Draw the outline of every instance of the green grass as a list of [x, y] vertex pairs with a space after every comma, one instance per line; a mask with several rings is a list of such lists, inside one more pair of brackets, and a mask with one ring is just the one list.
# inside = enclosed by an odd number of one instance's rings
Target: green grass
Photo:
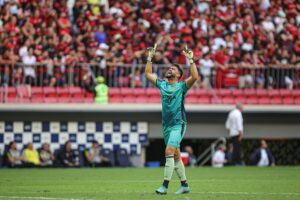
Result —
[[169, 187], [168, 194], [164, 196], [158, 196], [153, 192], [162, 182], [163, 168], [153, 169], [136, 169], [132, 168], [124, 169], [117, 168], [113, 169], [26, 169], [6, 169], [0, 170], [0, 200], [5, 199], [41, 199], [50, 200], [109, 199], [178, 199], [186, 200], [211, 199], [241, 200], [250, 199], [256, 200], [267, 199], [277, 200], [300, 199], [300, 167], [294, 167], [255, 168], [249, 167], [231, 167], [221, 169], [205, 168], [187, 168], [187, 172], [191, 193], [179, 196], [174, 194], [180, 184], [175, 173]]

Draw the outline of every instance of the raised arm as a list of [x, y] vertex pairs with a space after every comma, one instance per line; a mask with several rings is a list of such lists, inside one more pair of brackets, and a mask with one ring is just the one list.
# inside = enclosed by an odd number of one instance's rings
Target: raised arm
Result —
[[199, 78], [198, 71], [193, 59], [193, 52], [186, 47], [185, 47], [183, 51], [183, 54], [188, 58], [191, 65], [190, 68], [190, 74], [191, 74], [186, 80], [186, 84], [187, 88], [191, 88], [193, 85], [198, 79]]
[[155, 85], [156, 84], [156, 80], [157, 78], [152, 72], [152, 60], [155, 54], [156, 49], [157, 45], [156, 43], [154, 46], [155, 47], [151, 47], [147, 48], [148, 54], [147, 62], [145, 72], [145, 76], [151, 83]]

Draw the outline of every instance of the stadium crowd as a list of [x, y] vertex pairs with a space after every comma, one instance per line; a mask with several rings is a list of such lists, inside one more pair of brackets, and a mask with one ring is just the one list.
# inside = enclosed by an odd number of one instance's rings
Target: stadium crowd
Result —
[[[121, 0], [69, 0], [65, 1], [53, 0], [0, 0], [0, 43], [1, 83], [12, 85], [23, 83], [34, 85], [62, 86], [70, 82], [70, 74], [72, 74], [72, 84], [88, 88], [93, 82], [93, 76], [104, 75], [109, 86], [127, 86], [133, 80], [136, 87], [148, 86], [143, 76], [143, 67], [137, 68], [133, 73], [130, 67], [120, 68], [116, 66], [127, 64], [144, 64], [146, 60], [145, 49], [154, 44], [158, 37], [165, 36], [155, 56], [154, 64], [167, 64], [171, 62], [189, 66], [188, 62], [180, 52], [186, 43], [194, 52], [202, 79], [198, 87], [207, 87], [211, 85], [218, 88], [227, 86], [226, 82], [234, 81], [233, 85], [243, 87], [273, 87], [275, 81], [279, 83], [276, 87], [292, 88], [299, 84], [299, 70], [289, 69], [290, 65], [300, 66], [300, 0], [212, 0], [208, 1], [198, 0], [156, 0], [152, 1], [138, 0], [125, 1]], [[87, 65], [77, 63], [89, 63], [97, 66], [91, 68]], [[15, 63], [21, 63], [26, 65], [21, 67]], [[277, 66], [283, 68], [278, 72]], [[118, 77], [112, 81], [112, 77]], [[162, 76], [162, 72], [157, 75]]]

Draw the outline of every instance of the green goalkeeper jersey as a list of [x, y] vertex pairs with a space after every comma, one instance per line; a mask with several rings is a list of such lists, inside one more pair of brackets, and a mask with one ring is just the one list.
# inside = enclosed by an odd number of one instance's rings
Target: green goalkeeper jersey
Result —
[[175, 125], [185, 124], [186, 122], [186, 117], [184, 104], [186, 95], [188, 90], [187, 86], [185, 81], [181, 82], [178, 82], [174, 84], [168, 84], [168, 82], [157, 78], [156, 83], [156, 87], [160, 89], [160, 93], [162, 104], [162, 121], [163, 127], [171, 127]]

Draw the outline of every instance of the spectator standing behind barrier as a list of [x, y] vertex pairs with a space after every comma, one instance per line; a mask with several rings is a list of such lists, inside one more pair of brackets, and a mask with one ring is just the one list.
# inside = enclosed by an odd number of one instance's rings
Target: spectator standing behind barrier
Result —
[[100, 167], [105, 167], [111, 166], [111, 163], [108, 158], [107, 158], [102, 155], [101, 154], [101, 150], [97, 141], [95, 139], [92, 143], [92, 147], [88, 150], [90, 151], [85, 152], [85, 155], [88, 161], [91, 165], [91, 166]]
[[261, 140], [260, 143], [260, 148], [257, 149], [251, 156], [250, 161], [252, 165], [256, 165], [262, 167], [271, 166], [275, 166], [275, 161], [273, 156], [270, 150], [269, 150], [267, 142], [265, 140]]
[[28, 53], [28, 55], [23, 56], [22, 59], [23, 64], [25, 64], [24, 69], [25, 80], [26, 84], [33, 85], [34, 85], [36, 78], [36, 73], [34, 67], [32, 65], [36, 64], [36, 58], [33, 53], [33, 48], [29, 48]]
[[104, 77], [100, 76], [98, 76], [97, 79], [97, 83], [98, 83], [96, 87], [95, 88], [95, 92], [96, 96], [95, 97], [95, 102], [101, 104], [107, 104], [108, 102], [108, 87], [104, 82]]
[[21, 152], [17, 149], [17, 146], [15, 141], [11, 141], [13, 142], [10, 142], [7, 153], [6, 152], [7, 159], [7, 163], [8, 167], [22, 167], [23, 165], [24, 158], [21, 156]]
[[41, 150], [39, 155], [40, 155], [41, 166], [48, 167], [52, 166], [53, 165], [54, 157], [51, 151], [50, 152], [50, 147], [48, 143], [44, 143], [42, 146]]
[[63, 164], [64, 167], [79, 167], [79, 162], [78, 157], [75, 153], [75, 152], [72, 148], [72, 143], [70, 141], [66, 141], [64, 145], [64, 147], [60, 152], [58, 160], [59, 160], [61, 164]]
[[193, 150], [191, 146], [186, 146], [184, 149], [184, 151], [188, 153], [189, 157], [188, 158], [188, 165], [191, 166], [195, 166], [197, 161], [196, 162], [196, 157], [193, 152]]
[[39, 155], [37, 151], [34, 148], [32, 143], [28, 143], [27, 147], [25, 148], [27, 149], [24, 149], [23, 154], [25, 165], [23, 166], [28, 167], [35, 167], [40, 165]]
[[212, 160], [212, 166], [216, 168], [221, 168], [225, 166], [223, 165], [227, 163], [227, 161], [225, 158], [226, 145], [225, 147], [225, 145], [221, 145], [217, 148], [219, 149], [214, 153]]
[[242, 104], [237, 104], [235, 109], [230, 112], [226, 121], [226, 123], [225, 125], [227, 130], [229, 130], [229, 133], [230, 139], [233, 145], [233, 156], [232, 160], [234, 165], [240, 165], [241, 163], [241, 143], [243, 136], [243, 115], [242, 117], [243, 108]]

